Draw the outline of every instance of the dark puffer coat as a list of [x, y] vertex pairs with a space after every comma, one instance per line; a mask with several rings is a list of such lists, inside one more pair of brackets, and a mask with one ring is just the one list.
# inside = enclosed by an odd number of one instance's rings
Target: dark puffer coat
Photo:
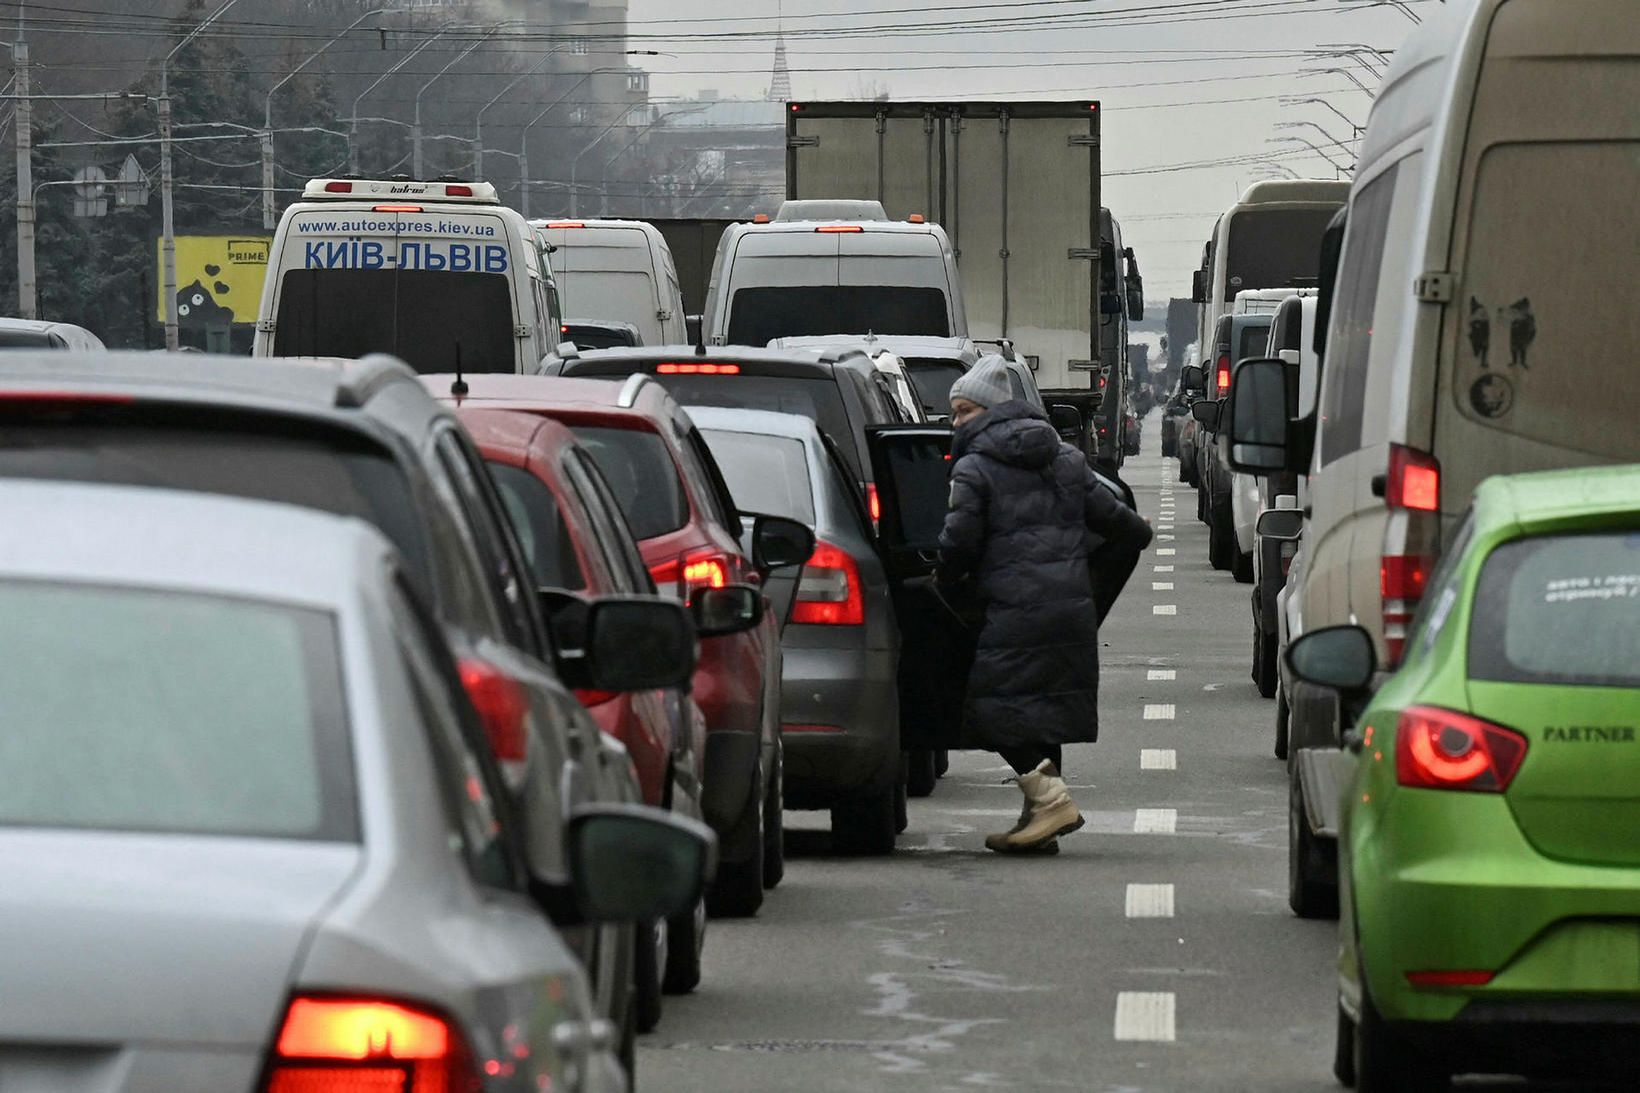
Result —
[[1044, 416], [1025, 402], [999, 404], [955, 432], [950, 507], [940, 539], [942, 582], [973, 576], [987, 606], [967, 691], [965, 745], [990, 749], [1093, 741], [1097, 738], [1098, 616], [1089, 575], [1089, 551], [1098, 540], [1137, 551], [1150, 543], [1150, 526], [1096, 482], [1083, 456], [1061, 440]]

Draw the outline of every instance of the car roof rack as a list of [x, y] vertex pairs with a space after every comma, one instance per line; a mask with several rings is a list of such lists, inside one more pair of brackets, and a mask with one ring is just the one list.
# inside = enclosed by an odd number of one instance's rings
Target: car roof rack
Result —
[[653, 382], [651, 378], [647, 373], [637, 372], [628, 377], [620, 390], [617, 400], [617, 406], [623, 409], [630, 409], [634, 407], [639, 396], [644, 388]]

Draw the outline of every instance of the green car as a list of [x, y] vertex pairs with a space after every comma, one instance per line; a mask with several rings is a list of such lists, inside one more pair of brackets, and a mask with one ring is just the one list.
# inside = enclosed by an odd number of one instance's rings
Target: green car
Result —
[[1289, 666], [1298, 677], [1338, 690], [1347, 711], [1360, 711], [1335, 760], [1343, 791], [1339, 818], [1340, 934], [1337, 1078], [1365, 1093], [1445, 1089], [1454, 1073], [1633, 1076], [1640, 1061], [1640, 465], [1492, 478], [1483, 484], [1430, 583], [1401, 668], [1369, 696], [1375, 664], [1371, 638], [1357, 626], [1312, 631], [1289, 648]]

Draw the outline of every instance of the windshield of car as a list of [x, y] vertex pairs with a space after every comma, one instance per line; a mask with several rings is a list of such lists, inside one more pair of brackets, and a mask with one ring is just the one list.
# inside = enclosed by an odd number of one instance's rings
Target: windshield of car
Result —
[[811, 419], [847, 452], [854, 451], [854, 434], [837, 381], [831, 377], [775, 376], [751, 375], [743, 371], [737, 375], [660, 375], [656, 377], [677, 401], [685, 405], [754, 409], [796, 414]]
[[556, 497], [547, 484], [530, 472], [510, 464], [488, 461], [487, 465], [518, 535], [538, 587], [581, 591], [587, 586], [576, 555], [573, 535], [563, 516]]
[[961, 364], [951, 360], [908, 358], [904, 361], [908, 376], [920, 402], [926, 412], [932, 415], [950, 415], [949, 393], [952, 385], [965, 371]]
[[574, 430], [583, 447], [592, 457], [614, 493], [630, 526], [633, 537], [641, 541], [672, 532], [684, 526], [689, 514], [687, 498], [672, 457], [661, 437], [648, 429], [574, 425]]
[[357, 841], [358, 827], [335, 620], [324, 612], [244, 599], [126, 588], [0, 580], [0, 789], [0, 825]]
[[702, 433], [729, 486], [737, 508], [742, 511], [787, 517], [812, 526], [816, 519], [805, 446], [799, 439], [771, 435], [703, 429]]
[[1233, 302], [1237, 292], [1248, 289], [1299, 287], [1314, 286], [1318, 282], [1320, 244], [1323, 233], [1337, 211], [1336, 205], [1316, 208], [1246, 208], [1234, 214], [1229, 227], [1223, 302]]
[[1640, 686], [1640, 529], [1593, 534], [1550, 536], [1526, 539], [1502, 545], [1488, 557], [1476, 588], [1474, 613], [1470, 629], [1469, 672], [1471, 678], [1494, 681], [1605, 686]]
[[273, 354], [283, 356], [357, 358], [374, 352], [393, 354], [420, 372], [514, 373], [516, 369], [513, 313], [509, 278], [501, 274], [420, 270], [372, 270], [327, 268], [287, 270], [281, 282]]
[[764, 346], [775, 338], [832, 334], [840, 331], [886, 335], [949, 337], [949, 322], [945, 292], [933, 287], [833, 285], [742, 288], [734, 293], [727, 335], [730, 344]]
[[165, 421], [123, 421], [109, 413], [82, 420], [0, 413], [0, 476], [179, 489], [286, 503], [364, 520], [381, 530], [396, 546], [425, 589], [435, 588], [430, 548], [408, 477], [387, 453], [362, 437], [311, 430], [300, 436], [257, 430], [238, 419], [192, 425]]

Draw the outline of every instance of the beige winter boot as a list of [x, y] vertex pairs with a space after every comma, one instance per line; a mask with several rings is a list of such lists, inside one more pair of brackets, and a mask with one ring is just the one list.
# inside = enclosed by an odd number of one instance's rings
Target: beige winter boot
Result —
[[[1026, 800], [1020, 824], [1008, 833], [989, 836], [986, 840], [986, 848], [1002, 853], [1056, 852], [1058, 836], [1071, 833], [1083, 826], [1084, 822], [1069, 795], [1065, 782], [1051, 761], [1044, 760], [1036, 769], [1020, 776], [1018, 782]], [[1049, 844], [1053, 844], [1053, 851], [1048, 850]]]

